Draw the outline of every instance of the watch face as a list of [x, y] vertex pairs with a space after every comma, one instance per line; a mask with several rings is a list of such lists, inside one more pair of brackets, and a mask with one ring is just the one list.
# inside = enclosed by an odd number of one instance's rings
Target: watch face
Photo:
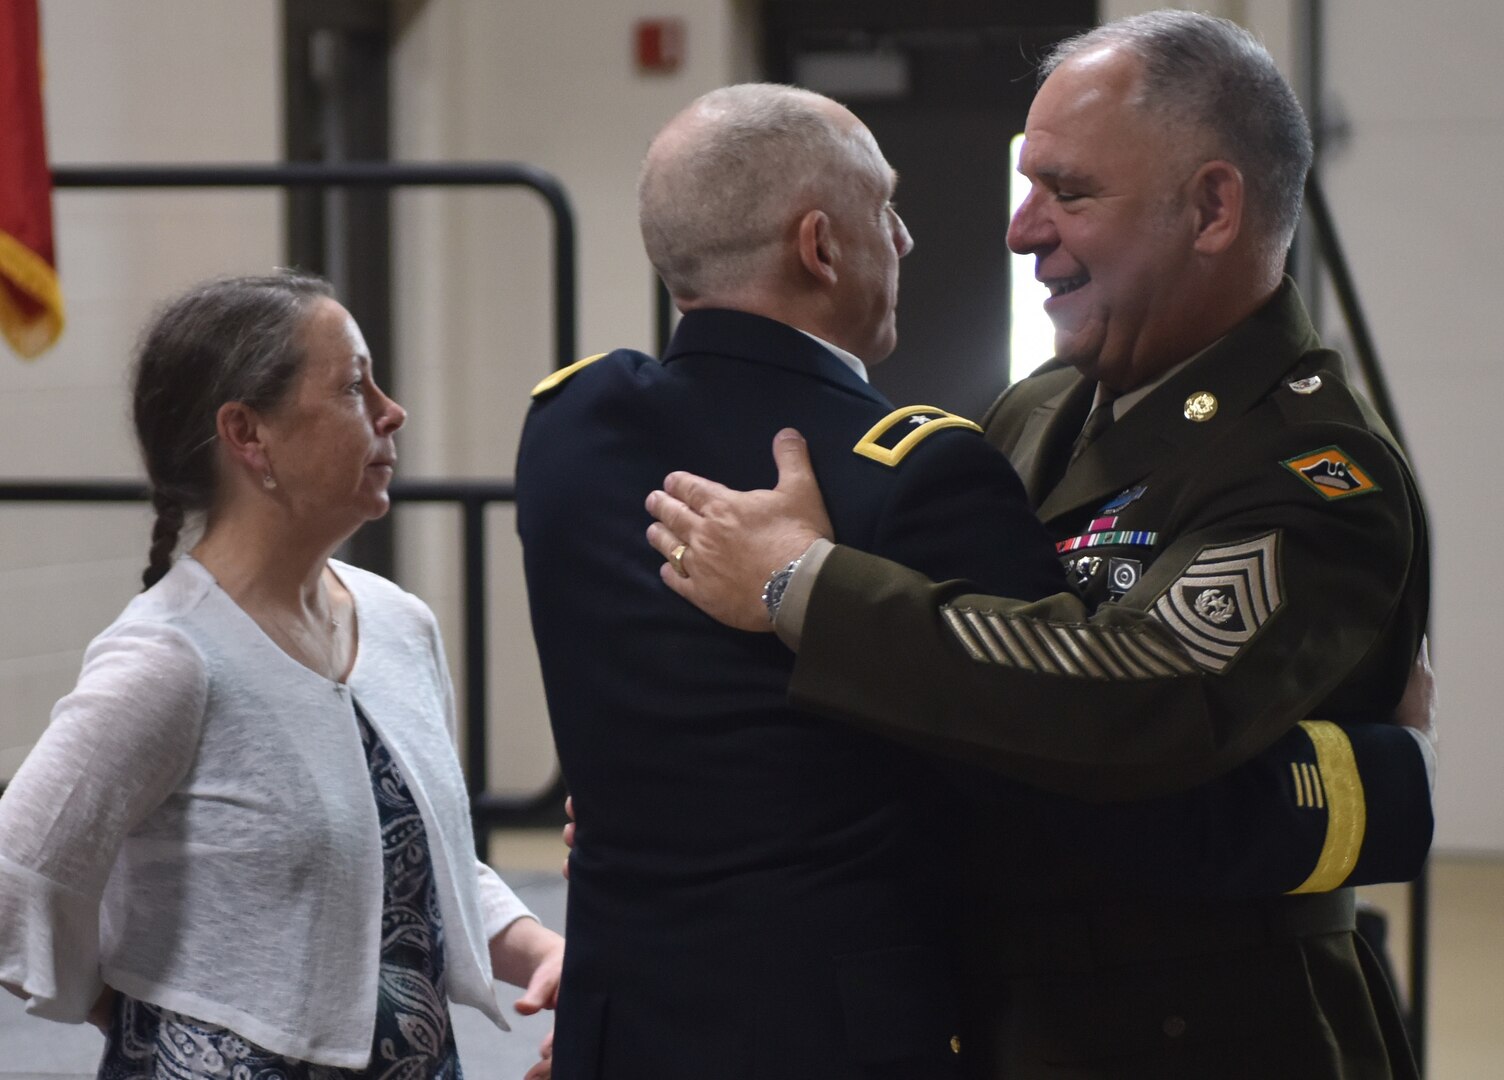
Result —
[[770, 620], [775, 618], [785, 592], [799, 560], [794, 562], [774, 572], [767, 582], [763, 592], [762, 599], [769, 613]]

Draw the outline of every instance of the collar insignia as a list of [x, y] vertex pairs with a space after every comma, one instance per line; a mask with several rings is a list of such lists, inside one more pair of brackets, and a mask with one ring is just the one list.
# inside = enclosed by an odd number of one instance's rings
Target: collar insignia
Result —
[[1288, 388], [1295, 393], [1306, 395], [1314, 393], [1322, 387], [1322, 379], [1318, 374], [1288, 383]]
[[1285, 460], [1281, 464], [1326, 500], [1331, 501], [1381, 490], [1380, 486], [1348, 455], [1337, 446], [1332, 445]]
[[1213, 418], [1218, 411], [1219, 403], [1215, 395], [1207, 391], [1199, 391], [1189, 396], [1186, 400], [1184, 407], [1184, 417], [1194, 422], [1204, 422]]

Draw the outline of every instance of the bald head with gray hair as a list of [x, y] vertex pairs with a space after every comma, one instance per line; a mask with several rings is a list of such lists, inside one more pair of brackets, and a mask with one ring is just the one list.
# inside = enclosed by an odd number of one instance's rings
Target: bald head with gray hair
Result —
[[1267, 257], [1282, 259], [1291, 242], [1301, 210], [1305, 180], [1312, 161], [1312, 142], [1308, 123], [1295, 94], [1262, 44], [1247, 30], [1226, 19], [1183, 10], [1160, 10], [1117, 20], [1060, 43], [1046, 58], [1039, 74], [1041, 81], [1067, 60], [1088, 50], [1113, 45], [1140, 57], [1144, 70], [1139, 106], [1173, 130], [1199, 132], [1207, 137], [1209, 153], [1236, 166], [1242, 174], [1253, 224]]
[[853, 185], [879, 186], [886, 178], [886, 165], [870, 134], [840, 105], [814, 92], [776, 84], [742, 84], [714, 90], [697, 99], [663, 128], [648, 150], [638, 184], [639, 220], [647, 255], [673, 297], [682, 303], [722, 303], [767, 284], [782, 272], [785, 245], [803, 213], [822, 204], [840, 205], [853, 198]]

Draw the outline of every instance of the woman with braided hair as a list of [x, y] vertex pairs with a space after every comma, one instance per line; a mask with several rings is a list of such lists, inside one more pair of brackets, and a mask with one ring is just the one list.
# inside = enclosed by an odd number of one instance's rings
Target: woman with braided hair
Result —
[[[429, 608], [390, 582], [331, 557], [360, 524], [384, 515], [404, 410], [375, 384], [361, 331], [320, 278], [284, 273], [204, 283], [164, 307], [144, 335], [134, 371], [134, 417], [156, 510], [144, 590], [88, 648], [80, 677], [0, 801], [0, 981], [40, 1017], [98, 1024], [108, 1037], [99, 1077], [460, 1077], [447, 1002], [470, 1003], [504, 1026], [491, 977], [525, 987], [520, 1013], [554, 1005], [563, 939], [541, 926], [493, 871], [476, 860], [465, 788], [453, 747], [453, 698], [441, 641]], [[178, 555], [186, 521], [202, 517], [203, 531]], [[547, 1076], [545, 1059], [528, 1076]]]

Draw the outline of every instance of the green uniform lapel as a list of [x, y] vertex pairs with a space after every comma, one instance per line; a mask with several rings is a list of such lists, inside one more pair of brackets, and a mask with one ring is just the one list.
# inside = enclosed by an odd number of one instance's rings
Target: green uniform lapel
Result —
[[[1306, 352], [1321, 347], [1298, 295], [1288, 281], [1266, 306], [1144, 399], [1093, 443], [1038, 505], [1040, 516], [1046, 523], [1089, 504], [1100, 504], [1163, 466], [1170, 458], [1196, 456], [1231, 424], [1262, 400]], [[1209, 419], [1194, 421], [1185, 416], [1189, 397], [1207, 392], [1217, 400], [1216, 412]], [[1045, 433], [1055, 451], [1075, 438], [1076, 431], [1066, 432], [1057, 425]], [[1095, 393], [1094, 385], [1079, 377], [1064, 397]], [[1050, 459], [1054, 454], [1035, 448], [1037, 458]], [[1018, 451], [1028, 451], [1027, 437], [1020, 437]]]
[[1059, 478], [1064, 462], [1063, 457], [1079, 432], [1094, 395], [1095, 385], [1077, 378], [1035, 407], [1024, 422], [1014, 447], [1004, 447], [1024, 483], [1031, 505], [1039, 506]]

